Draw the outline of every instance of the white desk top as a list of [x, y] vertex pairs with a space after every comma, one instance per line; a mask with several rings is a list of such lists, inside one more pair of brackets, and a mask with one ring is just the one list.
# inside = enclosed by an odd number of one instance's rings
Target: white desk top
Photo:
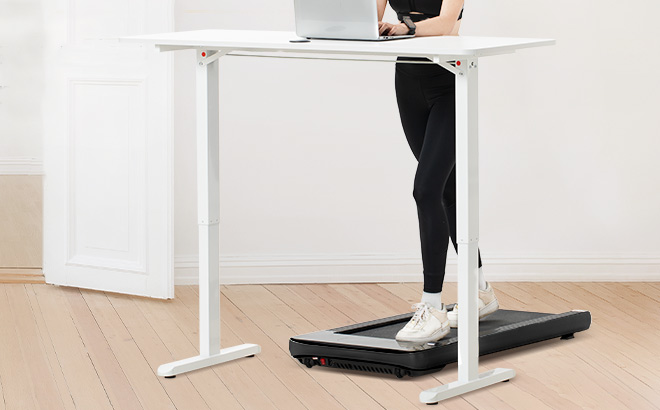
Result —
[[520, 48], [535, 47], [555, 44], [553, 39], [447, 36], [421, 37], [378, 42], [372, 41], [313, 40], [307, 43], [292, 43], [288, 41], [297, 37], [294, 32], [278, 31], [230, 30], [198, 30], [125, 37], [119, 39], [123, 41], [153, 44], [158, 47], [164, 45], [163, 50], [175, 48], [195, 48], [258, 52], [282, 51], [300, 53], [346, 54], [392, 56], [416, 56], [420, 57], [437, 56], [476, 56], [474, 57], [511, 53]]

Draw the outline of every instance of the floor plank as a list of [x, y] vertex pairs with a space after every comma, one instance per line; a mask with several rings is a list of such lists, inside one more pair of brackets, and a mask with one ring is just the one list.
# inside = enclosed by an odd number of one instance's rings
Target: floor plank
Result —
[[[48, 328], [45, 322], [43, 313], [41, 312], [41, 308], [37, 299], [37, 295], [32, 285], [25, 285], [28, 297], [30, 301], [30, 306], [36, 322], [40, 341], [45, 350], [49, 365], [51, 374], [56, 382], [60, 400], [66, 410], [71, 410], [76, 408], [71, 395], [54, 347], [53, 342], [48, 332]], [[55, 400], [55, 398], [50, 399]]]
[[80, 289], [67, 287], [60, 289], [68, 303], [75, 324], [79, 334], [94, 365], [96, 372], [111, 403], [114, 408], [143, 410], [143, 408], [135, 392], [134, 387], [123, 371], [114, 352], [105, 337], [97, 321], [83, 297]]
[[6, 292], [11, 308], [11, 312], [25, 364], [29, 372], [31, 382], [34, 387], [35, 401], [38, 408], [65, 409], [60, 397], [56, 381], [49, 365], [45, 349], [39, 336], [36, 319], [31, 308], [29, 298], [24, 285], [6, 286]]
[[[199, 342], [191, 343], [166, 309], [167, 305], [173, 304], [174, 300], [161, 301], [142, 298], [134, 298], [133, 301], [168, 351], [168, 356], [159, 357], [158, 362], [162, 364], [198, 355], [199, 351]], [[211, 409], [244, 409], [213, 368], [204, 368], [178, 376], [172, 379], [166, 379], [167, 383], [173, 382], [180, 383], [182, 378], [188, 378], [204, 400]]]
[[[238, 360], [230, 362], [223, 366], [215, 366], [212, 369], [232, 393], [236, 399], [246, 407], [251, 408], [262, 408], [266, 409], [275, 408], [274, 404], [269, 396], [262, 390], [262, 386], [255, 382], [242, 366], [251, 360]], [[180, 297], [173, 300], [165, 306], [169, 312], [174, 321], [179, 327], [191, 344], [199, 344], [198, 321], [197, 317], [184, 305]], [[221, 329], [221, 346], [228, 346], [241, 344], [237, 337], [228, 329]]]
[[[234, 285], [225, 287], [225, 293], [227, 297], [252, 319], [261, 328], [267, 333], [283, 352], [288, 352], [288, 339], [293, 335], [306, 333], [317, 329], [313, 326], [306, 322], [301, 316], [275, 297], [262, 286], [244, 286]], [[338, 401], [347, 409], [382, 408], [378, 403], [356, 385], [344, 374], [333, 372], [310, 372], [316, 381], [322, 386]], [[284, 321], [281, 316], [286, 316]]]
[[48, 337], [52, 343], [70, 395], [77, 408], [112, 409], [112, 406], [86, 347], [73, 320], [69, 305], [61, 288], [57, 286], [47, 285], [31, 285], [34, 291], [42, 313]]
[[[593, 324], [586, 338], [587, 333], [576, 335], [580, 339], [581, 345], [572, 342], [566, 343], [565, 349], [573, 354], [574, 358], [585, 361], [623, 389], [623, 393], [615, 391], [614, 393], [625, 398], [628, 405], [636, 406], [636, 408], [648, 408], [655, 403], [660, 403], [660, 372], [649, 369], [642, 366], [622, 353], [620, 347], [630, 345], [630, 336], [625, 333], [600, 332], [602, 324]], [[568, 310], [564, 301], [547, 292], [547, 284], [535, 283], [528, 283], [522, 288], [529, 293], [542, 295], [543, 299], [556, 310]], [[659, 356], [660, 351], [656, 351], [655, 359]]]
[[0, 362], [0, 379], [3, 385], [3, 393], [5, 405], [10, 408], [23, 409], [37, 409], [37, 404], [35, 398], [34, 383], [31, 379], [29, 369], [25, 362], [31, 358], [23, 356], [15, 324], [15, 320], [21, 320], [22, 318], [15, 318], [12, 313], [8, 294], [9, 288], [22, 285], [3, 285], [0, 294], [0, 330], [0, 351], [2, 355]]
[[[423, 377], [398, 379], [392, 376], [314, 367], [310, 370], [289, 356], [288, 341], [291, 336], [407, 312], [421, 298], [421, 283], [369, 284], [237, 285], [222, 287], [221, 309], [222, 315], [221, 342], [224, 347], [245, 343], [259, 343], [263, 351], [258, 355], [166, 379], [156, 375], [158, 365], [198, 354], [198, 287], [177, 285], [175, 300], [160, 300], [40, 284], [0, 284], [0, 409], [74, 409], [283, 409], [290, 410], [399, 409], [429, 408], [418, 401], [420, 391], [456, 380], [457, 364], [448, 365], [444, 370]], [[589, 309], [593, 319], [591, 328], [570, 340], [555, 339], [481, 357], [480, 371], [500, 367], [514, 368], [518, 374], [510, 381], [442, 402], [433, 408], [467, 410], [480, 409], [660, 409], [660, 335], [657, 325], [660, 315], [660, 285], [656, 283], [515, 283], [493, 283], [502, 308], [558, 313], [574, 309]], [[456, 283], [445, 283], [443, 302], [455, 302]]]
[[246, 342], [260, 344], [262, 351], [257, 357], [281, 380], [286, 381], [289, 389], [307, 408], [312, 409], [320, 403], [324, 403], [324, 408], [333, 409], [345, 409], [328, 392], [325, 388], [314, 379], [313, 372], [305, 368], [300, 372], [300, 367], [271, 337], [266, 331], [258, 326], [258, 321], [244, 312], [227, 297], [227, 293], [223, 292], [221, 308], [223, 323], [230, 328]]
[[102, 292], [81, 289], [82, 296], [95, 320], [118, 364], [126, 377], [143, 409], [176, 409], [166, 391], [161, 384], [138, 347], [114, 309], [106, 294]]
[[151, 369], [151, 378], [159, 382], [176, 408], [180, 410], [208, 409], [209, 407], [191, 381], [186, 375], [171, 379], [167, 379], [156, 376], [157, 368], [166, 361], [171, 361], [172, 358], [167, 348], [151, 325], [134, 302], [134, 297], [113, 293], [106, 293], [108, 299], [128, 333]]
[[[281, 379], [262, 361], [263, 355], [257, 355], [252, 358], [246, 358], [237, 362], [243, 370], [263, 392], [268, 397], [272, 400], [273, 405], [277, 408], [294, 410], [306, 408], [298, 398], [292, 393], [285, 377]], [[185, 286], [178, 289], [177, 296], [188, 309], [191, 314], [198, 320], [199, 304], [199, 299], [198, 295], [190, 286]], [[235, 333], [231, 327], [224, 320], [220, 331], [223, 336], [223, 346], [227, 347], [251, 342], [249, 340], [245, 340]], [[227, 304], [226, 300], [223, 305]]]
[[[576, 343], [565, 343], [562, 350], [566, 354], [570, 354], [571, 363], [581, 362], [585, 365], [577, 369], [576, 373], [581, 374], [581, 383], [584, 388], [592, 389], [594, 393], [610, 398], [610, 403], [616, 403], [623, 408], [627, 406], [634, 408], [647, 408], [651, 404], [642, 398], [628, 387], [617, 382], [619, 380], [611, 374], [615, 371], [620, 377], [624, 374], [618, 371], [617, 365], [607, 360], [603, 360], [606, 356], [606, 352], [581, 347], [577, 353], [574, 349]], [[530, 284], [520, 284], [508, 283], [499, 285], [497, 289], [526, 302], [527, 310], [533, 310], [543, 312], [554, 312], [553, 306], [548, 303], [548, 299], [544, 292], [530, 292]], [[590, 337], [594, 330], [598, 330], [598, 324], [593, 324], [594, 329], [590, 329]], [[608, 368], [602, 367], [606, 365], [612, 365]]]

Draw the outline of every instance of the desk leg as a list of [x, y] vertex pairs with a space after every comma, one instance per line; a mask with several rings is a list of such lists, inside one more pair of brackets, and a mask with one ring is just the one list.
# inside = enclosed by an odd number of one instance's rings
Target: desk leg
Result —
[[515, 376], [515, 370], [499, 368], [478, 374], [479, 357], [478, 286], [478, 240], [479, 232], [478, 138], [478, 59], [463, 59], [456, 67], [456, 145], [457, 213], [458, 271], [458, 304], [460, 308], [458, 327], [458, 381], [427, 390], [420, 394], [420, 402], [433, 403], [488, 386], [495, 383], [511, 379]]
[[220, 294], [219, 269], [219, 82], [218, 58], [213, 58], [214, 52], [205, 51], [202, 58], [202, 51], [198, 51], [196, 92], [197, 96], [197, 162], [199, 237], [199, 316], [200, 354], [197, 356], [162, 365], [158, 369], [158, 376], [170, 376], [210, 366], [243, 357], [253, 355], [260, 352], [260, 346], [253, 344], [245, 344], [224, 349], [220, 349]]

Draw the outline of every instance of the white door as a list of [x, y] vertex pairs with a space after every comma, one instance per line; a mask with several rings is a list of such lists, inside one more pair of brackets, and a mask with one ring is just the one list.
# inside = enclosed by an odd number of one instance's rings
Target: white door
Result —
[[157, 53], [153, 47], [121, 43], [115, 39], [122, 36], [173, 31], [173, 0], [42, 0], [47, 35], [43, 66], [46, 72], [44, 111], [44, 275], [47, 283], [162, 298], [174, 298], [172, 243], [172, 194], [171, 53]]

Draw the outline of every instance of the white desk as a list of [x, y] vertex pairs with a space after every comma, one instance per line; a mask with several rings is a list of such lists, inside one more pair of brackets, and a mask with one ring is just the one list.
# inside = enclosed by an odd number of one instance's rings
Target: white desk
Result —
[[[395, 56], [427, 57], [456, 75], [456, 161], [457, 197], [458, 287], [458, 303], [462, 306], [458, 330], [458, 380], [420, 393], [420, 401], [432, 403], [515, 377], [515, 370], [498, 368], [479, 374], [478, 319], [478, 124], [478, 57], [510, 53], [521, 48], [541, 46], [554, 44], [554, 40], [480, 37], [425, 37], [382, 42], [314, 40], [308, 43], [290, 43], [296, 36], [293, 32], [232, 30], [201, 30], [127, 37], [120, 40], [153, 44], [161, 51], [195, 49], [197, 69], [197, 142], [199, 243], [200, 355], [159, 366], [158, 374], [166, 377], [259, 353], [259, 345], [249, 344], [220, 349], [219, 228], [219, 180], [218, 176], [219, 136], [219, 121], [218, 58], [227, 55], [264, 55], [273, 57], [388, 60], [394, 61]], [[447, 61], [456, 61], [455, 67]]]

